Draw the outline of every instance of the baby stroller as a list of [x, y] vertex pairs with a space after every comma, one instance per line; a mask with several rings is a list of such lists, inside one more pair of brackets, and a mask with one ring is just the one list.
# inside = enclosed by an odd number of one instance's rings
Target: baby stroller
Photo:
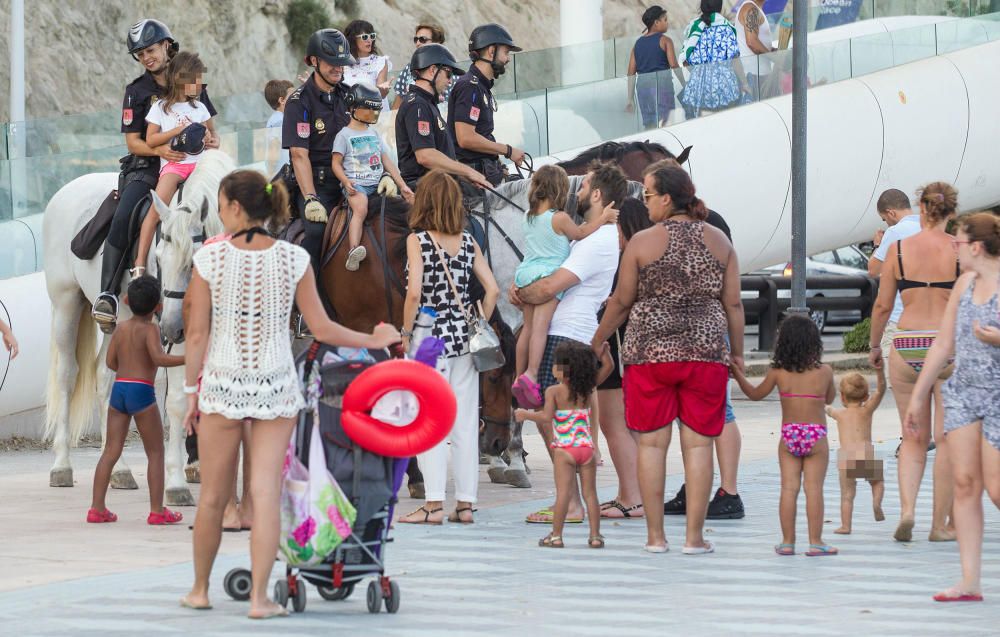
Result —
[[[306, 582], [314, 585], [323, 599], [330, 601], [344, 600], [351, 596], [357, 584], [369, 576], [374, 577], [367, 587], [367, 606], [370, 613], [378, 613], [383, 605], [388, 613], [397, 613], [400, 603], [399, 585], [385, 574], [385, 546], [389, 541], [388, 532], [398, 491], [409, 460], [386, 457], [364, 450], [346, 435], [340, 421], [341, 400], [350, 382], [376, 363], [369, 360], [340, 360], [335, 348], [316, 342], [296, 359], [304, 378], [308, 378], [313, 364], [320, 364], [322, 391], [318, 407], [320, 432], [329, 470], [356, 509], [357, 516], [350, 534], [321, 564], [298, 568], [286, 566], [286, 576], [275, 583], [274, 601], [284, 606], [291, 599], [294, 612], [302, 612], [306, 605]], [[248, 600], [251, 588], [251, 571], [236, 567], [225, 576], [224, 589], [235, 600]], [[301, 413], [296, 433], [297, 456], [304, 463], [308, 463], [311, 428], [316, 425], [311, 408]], [[371, 352], [377, 363], [389, 357], [384, 352]], [[323, 364], [330, 357], [338, 360]]]

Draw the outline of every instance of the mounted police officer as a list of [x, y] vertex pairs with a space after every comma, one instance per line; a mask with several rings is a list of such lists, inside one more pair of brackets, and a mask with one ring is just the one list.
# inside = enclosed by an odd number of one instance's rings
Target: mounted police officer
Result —
[[457, 161], [453, 141], [438, 107], [440, 96], [447, 88], [453, 75], [461, 71], [452, 53], [444, 45], [434, 43], [422, 46], [416, 49], [411, 58], [410, 67], [413, 77], [413, 83], [404, 98], [395, 121], [395, 132], [399, 169], [403, 180], [413, 188], [421, 177], [432, 169], [439, 169], [464, 178], [478, 186], [490, 186], [484, 175], [473, 168]]
[[[131, 223], [132, 214], [140, 202], [157, 184], [161, 158], [168, 161], [182, 161], [185, 153], [172, 150], [169, 144], [151, 148], [146, 141], [147, 124], [146, 117], [154, 101], [161, 97], [166, 87], [168, 63], [180, 47], [165, 24], [155, 19], [144, 19], [130, 27], [126, 40], [128, 53], [147, 70], [126, 87], [122, 111], [121, 127], [129, 154], [121, 160], [121, 172], [118, 190], [118, 202], [106, 241], [102, 258], [101, 293], [95, 301], [92, 314], [104, 333], [112, 333], [116, 324], [118, 309], [117, 297], [134, 236], [129, 235], [130, 226], [137, 233], [139, 228]], [[213, 116], [217, 114], [204, 88], [199, 98]], [[206, 146], [218, 148], [218, 139], [211, 139]]]
[[282, 134], [282, 146], [289, 150], [290, 162], [285, 168], [284, 177], [294, 195], [295, 207], [303, 221], [305, 235], [302, 245], [310, 254], [315, 275], [319, 277], [322, 242], [329, 213], [342, 199], [341, 185], [332, 172], [332, 149], [337, 133], [351, 121], [345, 97], [347, 87], [342, 84], [344, 67], [357, 64], [345, 36], [337, 29], [322, 29], [314, 33], [308, 40], [304, 63], [314, 68], [308, 79], [289, 96], [285, 107]]
[[503, 26], [492, 23], [476, 27], [470, 35], [468, 45], [470, 58], [473, 62], [468, 72], [457, 81], [450, 94], [448, 105], [448, 127], [456, 146], [457, 161], [474, 168], [486, 176], [493, 185], [498, 185], [504, 178], [498, 155], [502, 155], [520, 166], [524, 158], [524, 151], [508, 144], [498, 143], [493, 135], [494, 125], [494, 116], [497, 106], [492, 90], [495, 79], [503, 74], [511, 53], [522, 50], [514, 44], [510, 34]]

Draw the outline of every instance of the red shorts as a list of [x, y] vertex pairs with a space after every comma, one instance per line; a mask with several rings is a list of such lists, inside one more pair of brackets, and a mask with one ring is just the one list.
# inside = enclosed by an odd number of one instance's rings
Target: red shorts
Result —
[[623, 377], [623, 394], [626, 424], [629, 429], [639, 432], [650, 432], [670, 425], [677, 417], [686, 425], [701, 435], [714, 437], [720, 435], [724, 427], [728, 376], [728, 367], [720, 363], [698, 362], [665, 362], [626, 365]]

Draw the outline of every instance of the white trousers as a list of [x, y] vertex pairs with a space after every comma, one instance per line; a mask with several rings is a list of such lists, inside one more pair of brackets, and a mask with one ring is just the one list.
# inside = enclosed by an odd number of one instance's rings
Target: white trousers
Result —
[[435, 447], [417, 457], [420, 470], [423, 474], [427, 501], [445, 501], [449, 453], [450, 448], [456, 500], [473, 503], [477, 500], [479, 472], [479, 431], [478, 423], [479, 401], [479, 374], [474, 368], [471, 355], [465, 355], [447, 359], [442, 372], [454, 391], [457, 403], [456, 419], [449, 436]]

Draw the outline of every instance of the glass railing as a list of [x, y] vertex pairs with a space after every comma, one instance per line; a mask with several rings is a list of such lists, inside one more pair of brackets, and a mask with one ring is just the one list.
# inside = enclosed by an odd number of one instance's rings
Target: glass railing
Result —
[[[788, 93], [791, 89], [791, 51], [781, 52], [710, 65], [703, 65], [636, 77], [632, 94], [628, 77], [613, 77], [576, 85], [551, 87], [509, 94], [517, 99], [503, 99], [496, 117], [496, 137], [540, 157], [704, 116], [739, 105]], [[28, 134], [23, 151], [16, 143], [24, 131], [16, 126], [1, 129], [0, 177], [0, 236], [10, 239], [0, 243], [0, 279], [39, 270], [42, 263], [40, 213], [57, 190], [80, 175], [96, 172], [118, 172], [118, 159], [125, 154], [115, 115], [112, 131], [91, 132], [87, 127], [97, 122], [82, 115], [69, 118], [75, 134], [42, 136], [45, 126], [32, 121], [27, 129], [39, 134], [37, 139]], [[811, 86], [832, 83], [936, 55], [1000, 39], [1000, 13], [935, 23], [810, 46], [808, 77]], [[260, 95], [217, 99], [222, 147], [241, 165], [263, 168], [266, 155], [265, 130], [261, 126], [269, 111]], [[385, 113], [376, 127], [394, 147], [394, 113]], [[100, 137], [103, 148], [87, 149], [89, 142]], [[543, 69], [542, 56], [537, 57], [539, 73], [554, 73]]]

